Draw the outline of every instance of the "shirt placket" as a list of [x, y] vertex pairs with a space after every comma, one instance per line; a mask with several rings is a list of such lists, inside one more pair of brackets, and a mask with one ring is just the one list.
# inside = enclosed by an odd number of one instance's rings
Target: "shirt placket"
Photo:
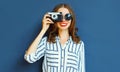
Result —
[[63, 46], [63, 49], [61, 45], [61, 72], [65, 72], [66, 68], [65, 65], [66, 67], [66, 63], [67, 55], [66, 57], [67, 53], [68, 45], [69, 42], [67, 41], [65, 44], [65, 46]]
[[59, 48], [60, 52], [60, 72], [65, 72], [66, 68], [65, 65], [66, 67], [66, 61], [67, 57], [66, 54], [67, 56], [67, 52], [69, 41], [69, 40], [65, 43], [65, 47], [64, 45], [62, 49], [62, 47], [59, 39], [58, 37], [59, 46], [60, 44], [60, 50]]
[[62, 49], [62, 50], [61, 54], [62, 52], [61, 57], [61, 72], [64, 72], [64, 61], [65, 59], [64, 52], [65, 54], [64, 49]]

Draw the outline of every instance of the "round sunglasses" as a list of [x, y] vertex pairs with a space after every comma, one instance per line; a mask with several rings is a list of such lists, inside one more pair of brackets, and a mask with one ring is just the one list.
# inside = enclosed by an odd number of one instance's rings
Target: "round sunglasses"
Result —
[[58, 22], [64, 21], [62, 20], [65, 19], [67, 21], [72, 20], [72, 15], [69, 13], [65, 14], [65, 16], [62, 15], [62, 12], [59, 16], [58, 14]]

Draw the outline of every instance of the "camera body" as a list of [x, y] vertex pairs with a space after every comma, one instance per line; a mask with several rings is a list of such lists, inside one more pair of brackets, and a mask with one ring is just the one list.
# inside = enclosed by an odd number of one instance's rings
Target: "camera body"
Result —
[[54, 22], [61, 22], [62, 20], [62, 12], [48, 12], [49, 16], [50, 14], [50, 19]]

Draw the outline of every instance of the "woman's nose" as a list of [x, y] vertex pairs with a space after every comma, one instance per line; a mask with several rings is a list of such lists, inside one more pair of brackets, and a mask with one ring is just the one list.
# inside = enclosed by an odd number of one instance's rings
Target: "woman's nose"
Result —
[[65, 21], [65, 17], [63, 15], [62, 21]]
[[65, 21], [65, 18], [63, 18], [62, 21]]

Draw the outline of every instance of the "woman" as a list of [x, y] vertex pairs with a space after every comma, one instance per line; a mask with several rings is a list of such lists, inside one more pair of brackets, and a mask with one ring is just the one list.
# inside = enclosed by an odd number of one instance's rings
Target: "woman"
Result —
[[[44, 56], [43, 67], [42, 65], [43, 71], [44, 72], [85, 72], [85, 65], [84, 48], [84, 44], [82, 40], [76, 35], [75, 20], [75, 16], [71, 8], [66, 4], [58, 4], [53, 10], [53, 12], [58, 12], [62, 13], [62, 21], [54, 22], [51, 18], [50, 14], [45, 14], [42, 21], [42, 29], [39, 34], [30, 46], [28, 50], [26, 52], [25, 57], [24, 55], [25, 60], [29, 62], [29, 63], [33, 63], [38, 60], [42, 57]], [[44, 37], [43, 36], [46, 32], [47, 31], [48, 31], [48, 35]]]

